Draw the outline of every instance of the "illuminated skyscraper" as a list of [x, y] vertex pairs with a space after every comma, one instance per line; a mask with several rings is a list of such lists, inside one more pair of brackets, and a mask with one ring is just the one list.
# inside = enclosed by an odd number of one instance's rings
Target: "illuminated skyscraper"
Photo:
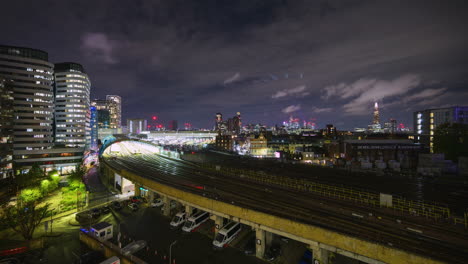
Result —
[[368, 128], [369, 132], [374, 133], [379, 133], [383, 132], [380, 122], [380, 116], [378, 104], [376, 101], [374, 105], [373, 119], [372, 124], [368, 126]]
[[378, 104], [376, 101], [374, 105], [373, 121], [373, 125], [379, 125], [380, 127], [380, 118]]
[[86, 74], [82, 65], [70, 62], [61, 63], [55, 64], [55, 143], [57, 146], [74, 147], [81, 147], [90, 146], [91, 142], [90, 112], [90, 90], [91, 84], [87, 74]]
[[120, 96], [116, 95], [108, 95], [107, 94], [106, 99], [108, 103], [108, 108], [110, 115], [110, 128], [121, 128], [122, 123], [121, 118], [121, 106], [122, 100]]

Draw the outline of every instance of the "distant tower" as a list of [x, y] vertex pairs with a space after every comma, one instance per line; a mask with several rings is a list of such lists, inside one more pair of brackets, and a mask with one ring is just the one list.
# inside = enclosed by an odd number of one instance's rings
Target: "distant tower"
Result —
[[380, 123], [380, 118], [379, 113], [378, 104], [376, 101], [374, 106], [373, 121], [373, 125], [379, 125]]

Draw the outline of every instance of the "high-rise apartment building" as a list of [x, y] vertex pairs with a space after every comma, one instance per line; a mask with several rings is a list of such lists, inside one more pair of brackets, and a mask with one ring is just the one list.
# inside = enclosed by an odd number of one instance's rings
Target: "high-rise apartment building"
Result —
[[121, 105], [122, 101], [120, 96], [116, 95], [108, 95], [107, 94], [106, 99], [108, 103], [108, 108], [110, 115], [110, 128], [121, 128], [122, 124], [121, 117]]
[[11, 83], [0, 77], [0, 179], [7, 178], [13, 176], [13, 119], [14, 115], [13, 110], [13, 105], [14, 101], [13, 96], [13, 88]]
[[90, 91], [91, 83], [81, 64], [70, 62], [61, 63], [55, 64], [55, 145], [67, 147], [81, 147], [90, 146], [91, 142], [90, 113], [89, 114], [90, 100]]
[[13, 104], [14, 116], [14, 139], [13, 144], [14, 150], [39, 150], [48, 149], [53, 146], [53, 130], [52, 126], [53, 118], [53, 64], [48, 62], [48, 54], [43, 51], [29, 48], [6, 46], [0, 44], [0, 76], [10, 81], [13, 88], [14, 106]]
[[468, 106], [455, 106], [446, 108], [430, 109], [414, 112], [413, 118], [413, 122], [415, 135], [415, 140], [420, 143], [422, 143], [430, 147], [431, 153], [433, 149], [433, 138], [435, 130], [439, 125], [446, 123], [452, 124], [455, 123], [468, 124]]

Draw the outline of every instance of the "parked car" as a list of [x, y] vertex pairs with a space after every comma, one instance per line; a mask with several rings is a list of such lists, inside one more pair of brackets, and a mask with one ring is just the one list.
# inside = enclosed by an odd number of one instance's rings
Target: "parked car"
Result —
[[146, 241], [142, 240], [137, 240], [139, 241], [135, 241], [122, 248], [122, 254], [127, 256], [136, 252], [146, 247], [147, 244]]
[[175, 215], [170, 223], [171, 228], [175, 228], [185, 223], [187, 216], [186, 212], [180, 212]]
[[138, 204], [136, 203], [131, 203], [127, 206], [133, 211], [137, 211], [139, 208]]
[[111, 205], [112, 205], [112, 207], [116, 210], [121, 210], [122, 208], [122, 207], [121, 203], [117, 201], [113, 201]]
[[164, 203], [162, 199], [161, 198], [157, 198], [156, 200], [155, 198], [151, 204], [152, 207], [158, 207], [163, 205]]
[[254, 236], [252, 236], [247, 242], [244, 247], [244, 253], [247, 255], [252, 255], [256, 253], [256, 237]]
[[313, 264], [312, 259], [312, 253], [308, 248], [304, 253], [299, 263], [300, 264]]
[[279, 244], [272, 244], [265, 253], [264, 256], [265, 259], [269, 261], [272, 261], [278, 258], [281, 254], [281, 248]]
[[94, 208], [92, 209], [91, 209], [90, 213], [91, 217], [96, 218], [100, 216], [101, 214], [101, 210], [98, 208]]
[[134, 196], [130, 198], [130, 201], [133, 203], [140, 203], [144, 201], [143, 198], [143, 197], [138, 196]]

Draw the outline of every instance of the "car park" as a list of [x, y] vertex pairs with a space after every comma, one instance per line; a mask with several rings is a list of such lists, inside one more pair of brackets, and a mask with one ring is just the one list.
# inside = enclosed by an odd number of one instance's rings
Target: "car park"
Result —
[[127, 206], [133, 211], [137, 211], [139, 208], [138, 204], [136, 203], [131, 203]]
[[279, 257], [280, 255], [281, 257], [281, 248], [279, 244], [272, 244], [265, 253], [263, 258], [269, 261], [273, 261]]

